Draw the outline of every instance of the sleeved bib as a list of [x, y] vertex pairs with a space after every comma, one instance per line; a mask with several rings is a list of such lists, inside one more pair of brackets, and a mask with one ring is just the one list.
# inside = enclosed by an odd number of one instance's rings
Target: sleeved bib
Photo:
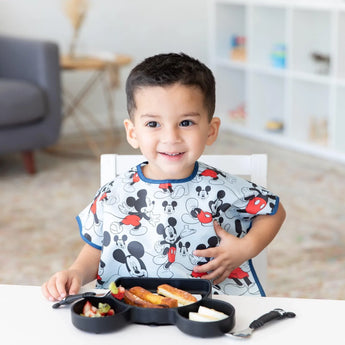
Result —
[[[142, 172], [143, 163], [121, 175], [111, 182], [100, 188], [93, 200], [77, 217], [82, 238], [93, 247], [102, 250], [97, 279], [97, 287], [108, 288], [110, 282], [124, 276], [141, 277], [184, 278], [201, 278], [202, 275], [193, 271], [194, 266], [206, 263], [213, 258], [195, 257], [192, 252], [196, 249], [203, 249], [217, 246], [220, 242], [214, 231], [213, 222], [214, 218], [228, 232], [239, 238], [245, 236], [250, 229], [253, 218], [257, 215], [275, 214], [280, 199], [264, 188], [241, 178], [224, 172], [200, 162], [196, 162], [193, 173], [187, 178], [179, 180], [152, 180], [145, 178]], [[213, 287], [213, 292], [235, 295], [265, 295], [250, 259], [249, 260], [233, 271], [225, 281]]]

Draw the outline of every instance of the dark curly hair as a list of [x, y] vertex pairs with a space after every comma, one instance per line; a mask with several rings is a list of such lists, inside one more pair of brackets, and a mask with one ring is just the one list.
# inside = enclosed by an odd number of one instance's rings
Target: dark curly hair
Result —
[[160, 54], [147, 58], [131, 70], [126, 82], [127, 107], [128, 115], [132, 118], [133, 112], [136, 108], [135, 99], [135, 93], [138, 88], [149, 86], [168, 86], [177, 83], [188, 86], [194, 86], [199, 88], [203, 94], [204, 98], [204, 104], [208, 112], [208, 118], [211, 122], [215, 109], [215, 79], [210, 69], [198, 60], [183, 53], [170, 53], [166, 54]]

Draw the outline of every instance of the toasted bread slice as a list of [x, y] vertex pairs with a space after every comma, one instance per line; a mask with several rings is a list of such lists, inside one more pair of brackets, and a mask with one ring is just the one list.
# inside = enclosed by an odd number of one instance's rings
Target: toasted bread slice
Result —
[[175, 299], [180, 303], [178, 304], [187, 305], [195, 302], [198, 300], [193, 295], [188, 292], [174, 287], [168, 284], [162, 284], [157, 287], [157, 290], [158, 294]]

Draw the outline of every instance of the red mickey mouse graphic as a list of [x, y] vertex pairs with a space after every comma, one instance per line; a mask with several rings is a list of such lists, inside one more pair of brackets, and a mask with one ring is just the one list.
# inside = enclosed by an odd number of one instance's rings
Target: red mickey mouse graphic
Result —
[[229, 279], [233, 279], [236, 284], [240, 287], [244, 285], [243, 282], [248, 286], [250, 286], [252, 283], [249, 276], [248, 272], [243, 271], [241, 268], [242, 267], [238, 267], [232, 271], [228, 277]]
[[261, 210], [267, 205], [268, 197], [266, 196], [257, 196], [251, 199], [250, 199], [245, 209], [247, 213], [252, 214], [256, 214]]
[[214, 168], [210, 169], [211, 168], [208, 168], [204, 170], [200, 173], [200, 176], [209, 177], [210, 177], [214, 180], [216, 180], [218, 179], [218, 175], [221, 175], [225, 177], [224, 173]]
[[[257, 194], [255, 195], [251, 195], [244, 198], [244, 200], [248, 201], [247, 205], [246, 205], [245, 209], [237, 211], [241, 213], [256, 214], [258, 213], [265, 208], [270, 198], [274, 200], [277, 198], [273, 195], [268, 194], [268, 191], [264, 190], [260, 191], [255, 183], [252, 183], [253, 187], [254, 188], [249, 188], [249, 190], [257, 192]], [[274, 205], [274, 204], [270, 203], [270, 205], [273, 209]]]
[[191, 213], [192, 216], [197, 218], [202, 224], [207, 224], [211, 222], [212, 222], [213, 218], [211, 213], [206, 211], [204, 211], [199, 208], [195, 208]]
[[232, 271], [228, 277], [228, 278], [237, 279], [242, 279], [246, 277], [249, 277], [249, 274], [241, 269], [242, 268], [238, 267]]
[[140, 181], [140, 178], [138, 173], [136, 172], [132, 177], [132, 182], [135, 183]]
[[123, 219], [122, 219], [121, 223], [125, 225], [131, 225], [135, 227], [138, 227], [142, 224], [140, 223], [141, 217], [139, 215], [135, 214], [129, 214]]
[[168, 182], [169, 183], [163, 183], [159, 184], [159, 188], [163, 190], [165, 192], [169, 191], [171, 194], [173, 191], [172, 184]]
[[99, 220], [97, 214], [97, 206], [98, 202], [101, 202], [108, 199], [107, 193], [111, 192], [109, 191], [111, 190], [107, 187], [103, 187], [98, 193], [95, 197], [90, 207], [90, 211], [91, 211], [94, 217], [95, 224], [99, 224]]

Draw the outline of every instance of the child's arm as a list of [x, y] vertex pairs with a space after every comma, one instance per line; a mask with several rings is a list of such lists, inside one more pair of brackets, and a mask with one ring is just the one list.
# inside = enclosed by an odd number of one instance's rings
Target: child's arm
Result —
[[253, 220], [252, 227], [248, 233], [242, 238], [238, 238], [228, 233], [216, 222], [214, 225], [215, 230], [220, 239], [220, 243], [218, 247], [200, 250], [196, 250], [192, 253], [197, 256], [214, 258], [206, 264], [194, 267], [195, 272], [210, 272], [202, 278], [214, 280], [213, 284], [218, 284], [227, 278], [234, 269], [238, 267], [244, 262], [258, 255], [275, 237], [284, 221], [286, 214], [284, 208], [280, 202], [277, 212], [273, 215], [262, 215], [258, 216]]
[[81, 286], [95, 279], [97, 275], [101, 252], [102, 251], [87, 244], [85, 244], [74, 263], [66, 270], [55, 273], [49, 280], [42, 285], [42, 292], [45, 297], [51, 301], [60, 300], [66, 296], [66, 295], [78, 293]]

